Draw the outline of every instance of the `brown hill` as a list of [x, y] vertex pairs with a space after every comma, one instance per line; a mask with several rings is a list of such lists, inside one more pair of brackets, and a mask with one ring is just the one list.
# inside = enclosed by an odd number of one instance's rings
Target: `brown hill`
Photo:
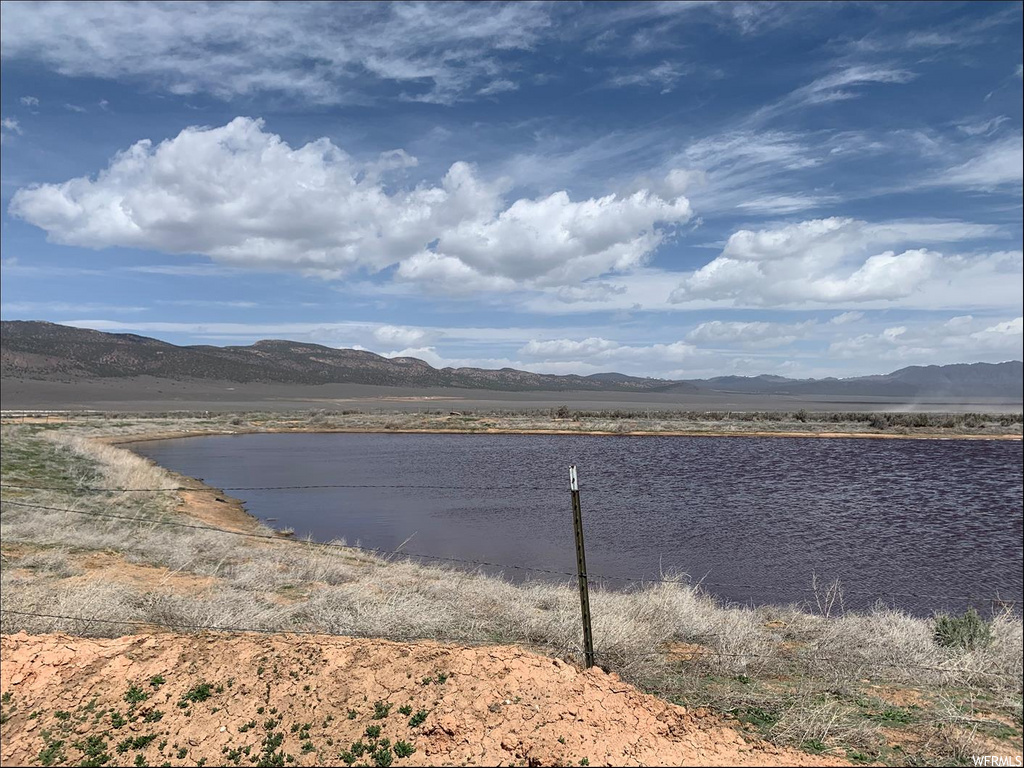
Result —
[[435, 368], [424, 361], [410, 357], [388, 358], [363, 350], [332, 348], [314, 344], [281, 340], [261, 340], [250, 346], [179, 346], [135, 334], [115, 334], [36, 321], [3, 321], [0, 336], [0, 370], [3, 376], [51, 381], [90, 378], [116, 378], [146, 376], [170, 379], [201, 379], [248, 383], [315, 384], [345, 383], [393, 386], [448, 387], [518, 391], [654, 391], [672, 382], [657, 379], [601, 374], [591, 376], [538, 374], [509, 368], [494, 370], [474, 368]]

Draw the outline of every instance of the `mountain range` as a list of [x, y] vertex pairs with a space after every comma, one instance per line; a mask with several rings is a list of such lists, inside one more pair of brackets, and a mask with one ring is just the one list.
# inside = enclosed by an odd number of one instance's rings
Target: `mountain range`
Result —
[[176, 345], [140, 335], [110, 333], [38, 321], [3, 321], [0, 325], [0, 375], [5, 379], [71, 382], [86, 379], [119, 379], [143, 376], [174, 380], [213, 380], [239, 383], [310, 384], [346, 383], [384, 386], [465, 388], [504, 391], [586, 391], [672, 393], [724, 392], [757, 395], [835, 395], [908, 398], [919, 397], [984, 397], [1021, 399], [1024, 386], [1024, 364], [1020, 361], [907, 367], [882, 375], [846, 378], [796, 379], [765, 375], [750, 377], [732, 376], [676, 381], [604, 372], [587, 376], [542, 374], [512, 369], [436, 368], [414, 357], [387, 358], [364, 350], [339, 349], [308, 343], [283, 340], [262, 340], [248, 346]]

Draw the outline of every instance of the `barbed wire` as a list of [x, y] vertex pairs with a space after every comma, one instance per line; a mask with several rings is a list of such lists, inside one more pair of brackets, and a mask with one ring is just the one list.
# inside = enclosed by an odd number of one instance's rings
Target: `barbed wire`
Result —
[[[315, 547], [356, 550], [378, 556], [401, 557], [567, 577], [578, 578], [578, 572], [527, 566], [464, 558], [458, 558], [368, 547], [357, 545], [289, 538], [280, 535], [238, 531], [188, 523], [37, 504], [17, 500], [1, 499], [3, 504], [28, 508], [143, 524], [159, 525]], [[687, 581], [681, 577], [673, 578], [636, 577], [587, 573], [587, 579], [595, 581], [617, 581], [634, 584], [684, 584], [693, 588], [740, 589], [751, 592], [765, 591], [783, 593], [823, 594], [829, 587], [794, 587], [709, 581], [705, 580]], [[1007, 606], [1017, 606], [1021, 601], [974, 595], [957, 595], [910, 592], [887, 592], [883, 594], [868, 590], [847, 589], [840, 587], [842, 595], [863, 596], [865, 601], [899, 597], [918, 599], [952, 600], [970, 602], [990, 602]]]
[[462, 564], [509, 569], [556, 575], [577, 577], [575, 572], [553, 570], [516, 565], [416, 553], [405, 552], [398, 550], [384, 550], [356, 545], [309, 541], [304, 539], [293, 539], [271, 534], [261, 534], [165, 520], [159, 520], [33, 504], [26, 502], [3, 500], [3, 504], [110, 519], [120, 520], [142, 524], [164, 525], [244, 537], [260, 539], [316, 547], [357, 550], [372, 554], [414, 558], [450, 562]]
[[8, 484], [0, 484], [0, 488], [24, 490], [52, 491], [70, 493], [149, 493], [172, 492], [198, 492], [219, 493], [229, 491], [283, 491], [321, 489], [388, 489], [487, 490], [497, 489], [508, 490], [540, 490], [552, 492], [560, 492], [568, 490], [568, 484], [561, 488], [536, 485], [495, 485], [491, 484], [470, 486], [463, 485], [367, 484], [317, 484], [282, 486], [234, 486], [221, 488], [180, 486], [161, 488], [109, 488], [89, 486], [47, 486]]
[[[355, 629], [342, 632], [334, 632], [323, 630], [287, 629], [273, 629], [168, 621], [125, 619], [110, 619], [35, 612], [4, 608], [0, 607], [0, 614], [12, 614], [29, 617], [100, 623], [114, 625], [157, 627], [168, 629], [185, 629], [274, 635], [323, 636], [363, 639], [380, 639], [394, 642], [415, 641], [433, 641], [465, 645], [469, 647], [492, 646], [496, 644], [493, 640], [477, 640], [466, 638], [441, 637], [434, 635], [401, 635], [394, 638], [383, 637], [379, 634], [366, 632]], [[549, 650], [556, 650], [556, 646], [544, 643], [528, 642], [527, 646]]]
[[[835, 663], [871, 667], [904, 668], [952, 673], [986, 675], [1016, 679], [1019, 675], [1024, 675], [1024, 671], [1012, 673], [946, 667], [933, 665], [916, 664], [911, 662], [871, 660], [838, 656], [824, 656], [784, 654], [734, 653], [719, 651], [702, 645], [698, 648], [675, 651], [676, 655], [688, 655], [693, 662], [704, 656], [739, 659], [753, 659], [775, 661], [808, 661], [824, 663]], [[673, 653], [671, 649], [629, 653], [634, 658], [653, 658], [667, 656]], [[602, 651], [595, 651], [595, 656], [608, 659], [609, 655]], [[704, 637], [729, 636], [723, 633], [706, 635]]]

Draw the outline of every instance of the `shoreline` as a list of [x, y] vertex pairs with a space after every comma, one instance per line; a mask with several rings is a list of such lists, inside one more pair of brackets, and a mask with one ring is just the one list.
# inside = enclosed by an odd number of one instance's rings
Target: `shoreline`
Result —
[[985, 435], [935, 433], [897, 434], [821, 431], [782, 431], [668, 430], [658, 431], [642, 430], [622, 432], [605, 430], [588, 430], [495, 428], [475, 429], [414, 428], [341, 427], [337, 428], [323, 427], [262, 427], [249, 429], [156, 432], [151, 435], [138, 435], [98, 436], [94, 438], [112, 445], [121, 445], [126, 443], [210, 436], [225, 436], [255, 434], [434, 434], [495, 435], [638, 437], [698, 437], [719, 438], [742, 437], [777, 438], [868, 439], [913, 440], [1022, 441], [1023, 435], [1009, 433]]

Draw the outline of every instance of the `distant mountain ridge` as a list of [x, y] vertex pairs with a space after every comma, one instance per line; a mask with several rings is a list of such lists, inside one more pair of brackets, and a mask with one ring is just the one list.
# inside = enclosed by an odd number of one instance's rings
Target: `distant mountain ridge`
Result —
[[245, 383], [307, 384], [350, 383], [389, 386], [454, 387], [518, 391], [536, 390], [543, 391], [652, 391], [673, 383], [665, 380], [616, 375], [610, 382], [598, 376], [538, 374], [514, 369], [436, 368], [414, 357], [387, 358], [365, 350], [337, 349], [310, 343], [281, 340], [260, 340], [249, 346], [179, 346], [136, 334], [108, 333], [38, 321], [3, 321], [0, 325], [0, 376], [48, 380], [145, 376], [172, 379], [206, 379]]
[[0, 374], [5, 378], [57, 381], [145, 376], [178, 380], [217, 380], [231, 382], [311, 385], [332, 383], [485, 389], [504, 391], [588, 391], [674, 393], [724, 392], [757, 395], [833, 395], [879, 397], [975, 397], [1024, 399], [1024, 365], [1021, 361], [906, 367], [888, 374], [848, 378], [796, 379], [767, 375], [751, 377], [731, 376], [677, 381], [631, 376], [610, 372], [586, 376], [541, 374], [513, 369], [437, 368], [413, 357], [388, 358], [363, 350], [337, 349], [309, 343], [283, 340], [261, 340], [249, 346], [175, 345], [136, 334], [116, 334], [37, 321], [3, 321], [0, 325]]

